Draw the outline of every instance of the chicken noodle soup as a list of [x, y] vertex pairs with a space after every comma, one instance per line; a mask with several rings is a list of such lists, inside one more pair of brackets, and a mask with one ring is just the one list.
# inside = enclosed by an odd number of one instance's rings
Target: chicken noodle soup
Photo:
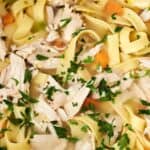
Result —
[[150, 150], [150, 0], [0, 0], [0, 150], [101, 150]]

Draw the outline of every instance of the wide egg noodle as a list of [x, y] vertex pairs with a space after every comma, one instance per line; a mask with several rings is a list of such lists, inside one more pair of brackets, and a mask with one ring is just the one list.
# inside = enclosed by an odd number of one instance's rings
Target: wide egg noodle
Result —
[[120, 44], [121, 50], [125, 53], [129, 54], [131, 53], [135, 53], [143, 49], [149, 45], [149, 42], [147, 34], [144, 32], [137, 32], [136, 35], [139, 36], [139, 39], [133, 40], [135, 41], [130, 41], [130, 33], [135, 30], [131, 29], [133, 28], [124, 27], [120, 33]]
[[[31, 133], [30, 129], [29, 128], [28, 133], [26, 130], [24, 126], [20, 128], [19, 126], [13, 125], [9, 120], [7, 123], [7, 128], [10, 130], [6, 132], [4, 136], [5, 142], [6, 142], [6, 146], [8, 150], [31, 150], [31, 148], [29, 142], [30, 137]], [[20, 118], [21, 117], [21, 113], [26, 110], [22, 107], [15, 106], [14, 109], [14, 114], [16, 118]], [[26, 138], [25, 136], [26, 134]]]
[[73, 61], [75, 57], [76, 50], [76, 46], [78, 39], [82, 36], [86, 34], [94, 38], [96, 43], [98, 40], [99, 42], [100, 38], [97, 34], [97, 33], [92, 30], [84, 30], [82, 31], [78, 34], [78, 35], [73, 38], [65, 51], [64, 59], [62, 59], [61, 65], [58, 67], [57, 72], [59, 74], [61, 74], [61, 72], [66, 72], [67, 70], [70, 66], [70, 61]]
[[107, 41], [107, 50], [109, 58], [109, 65], [112, 66], [117, 64], [120, 63], [120, 59], [119, 46], [119, 34], [115, 33], [117, 34], [109, 35], [108, 34]]
[[110, 25], [106, 22], [102, 20], [95, 18], [86, 14], [83, 16], [85, 17], [86, 27], [89, 29], [93, 30], [97, 33], [98, 33], [101, 38], [103, 38], [106, 34], [114, 32], [113, 31], [113, 30]]
[[20, 39], [21, 39], [29, 34], [31, 30], [33, 23], [33, 19], [28, 16], [25, 14], [24, 14], [21, 12], [17, 18], [17, 28], [13, 36], [13, 40], [14, 42], [19, 44], [20, 43]]
[[124, 8], [124, 13], [123, 17], [126, 19], [134, 26], [137, 31], [141, 32], [142, 31], [147, 32], [147, 27], [146, 26], [140, 17], [132, 10], [128, 8]]
[[18, 14], [19, 13], [24, 9], [33, 5], [34, 4], [34, 0], [18, 0], [14, 3], [13, 4], [11, 8], [12, 12], [14, 14], [15, 18]]

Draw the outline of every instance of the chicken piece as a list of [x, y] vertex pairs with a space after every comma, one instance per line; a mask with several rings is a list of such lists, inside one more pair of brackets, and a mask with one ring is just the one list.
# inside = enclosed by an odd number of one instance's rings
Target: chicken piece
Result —
[[150, 20], [150, 9], [148, 8], [146, 9], [144, 9], [140, 15], [144, 22], [146, 22]]
[[24, 77], [26, 68], [24, 60], [20, 57], [12, 53], [11, 52], [10, 59], [10, 64], [7, 68], [2, 71], [0, 78], [0, 83], [4, 84], [7, 88], [13, 89], [17, 89], [23, 91], [28, 91], [29, 86], [27, 82], [25, 85], [24, 81]]
[[67, 140], [65, 139], [60, 139], [52, 135], [48, 135], [44, 134], [42, 135], [35, 135], [33, 139], [31, 139], [31, 144], [32, 150], [66, 150], [67, 144]]

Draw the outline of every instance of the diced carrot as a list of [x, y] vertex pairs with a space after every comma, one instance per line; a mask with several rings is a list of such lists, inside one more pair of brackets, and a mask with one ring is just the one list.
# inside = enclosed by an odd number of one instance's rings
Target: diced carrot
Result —
[[58, 48], [62, 48], [66, 46], [66, 43], [61, 39], [59, 38], [55, 40], [50, 43], [52, 46], [56, 46]]
[[7, 24], [12, 24], [14, 21], [14, 15], [13, 17], [12, 13], [8, 12], [7, 14], [2, 17], [2, 19], [4, 26], [9, 25]]
[[109, 61], [109, 57], [107, 51], [104, 49], [102, 49], [97, 55], [96, 53], [95, 60], [94, 62], [96, 62], [94, 63], [99, 65], [102, 66], [102, 68], [106, 68], [108, 65]]
[[94, 99], [91, 97], [87, 97], [83, 105], [83, 106], [87, 107], [91, 104], [94, 105], [95, 108], [99, 106], [100, 102], [99, 101]]
[[106, 2], [105, 10], [103, 11], [105, 11], [107, 15], [111, 15], [116, 14], [121, 16], [122, 14], [123, 16], [123, 9], [121, 4], [120, 4], [115, 0], [108, 0], [107, 4]]

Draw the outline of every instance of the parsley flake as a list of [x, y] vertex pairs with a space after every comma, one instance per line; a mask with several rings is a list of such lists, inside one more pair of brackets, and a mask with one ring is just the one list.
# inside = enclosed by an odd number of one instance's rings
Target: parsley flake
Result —
[[119, 150], [130, 150], [130, 148], [128, 146], [130, 142], [128, 135], [126, 133], [124, 134], [120, 137], [118, 144], [119, 148]]
[[84, 65], [85, 64], [89, 64], [93, 62], [94, 60], [95, 59], [91, 56], [89, 56], [83, 60]]
[[47, 89], [46, 94], [49, 100], [52, 100], [52, 97], [55, 92], [59, 90], [57, 89], [53, 86], [51, 86]]
[[109, 137], [110, 139], [114, 134], [113, 127], [114, 129], [113, 125], [105, 121], [99, 120], [98, 124], [100, 128], [100, 131], [107, 134]]
[[48, 59], [48, 57], [43, 55], [38, 54], [37, 56], [36, 54], [36, 59], [40, 61], [43, 61]]
[[61, 19], [60, 22], [60, 27], [63, 28], [65, 27], [71, 22], [72, 18], [64, 18], [66, 19]]
[[142, 99], [140, 101], [143, 105], [148, 106], [150, 106], [150, 102], [147, 101]]
[[32, 78], [32, 72], [28, 69], [26, 69], [25, 72], [24, 79], [24, 83], [30, 82]]

